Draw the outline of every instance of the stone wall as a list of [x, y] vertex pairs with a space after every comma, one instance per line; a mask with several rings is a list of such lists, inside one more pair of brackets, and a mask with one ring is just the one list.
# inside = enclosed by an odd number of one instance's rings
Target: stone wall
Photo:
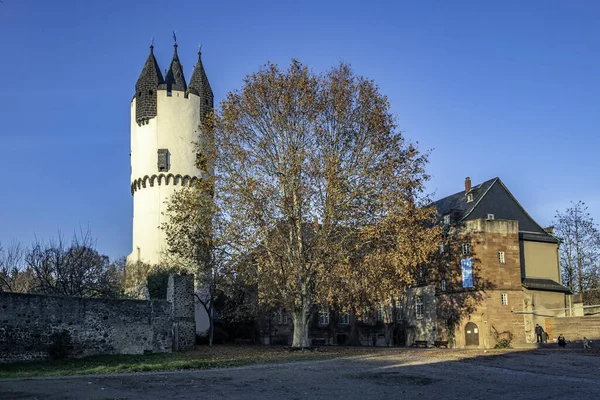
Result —
[[[139, 354], [168, 352], [172, 351], [174, 340], [173, 331], [180, 333], [176, 337], [179, 343], [186, 343], [179, 349], [188, 349], [193, 346], [186, 326], [191, 324], [192, 338], [194, 329], [193, 276], [177, 276], [169, 282], [170, 301], [156, 301], [92, 299], [10, 293], [0, 293], [0, 363], [7, 362], [36, 360], [48, 358], [48, 350], [54, 333], [68, 331], [71, 339], [69, 356], [76, 357], [104, 354]], [[186, 327], [181, 328], [180, 318], [187, 314], [191, 315], [191, 320], [184, 323]], [[176, 321], [179, 325], [179, 330], [175, 329]], [[189, 297], [190, 305], [185, 301]]]
[[600, 341], [600, 315], [594, 316], [575, 317], [553, 318], [546, 318], [544, 326], [548, 336], [548, 341], [555, 339], [562, 333], [568, 341], [581, 341], [584, 336], [593, 341]]

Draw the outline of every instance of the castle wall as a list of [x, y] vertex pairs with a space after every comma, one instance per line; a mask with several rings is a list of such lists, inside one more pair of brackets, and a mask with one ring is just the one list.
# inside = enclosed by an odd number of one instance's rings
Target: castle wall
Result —
[[544, 324], [541, 324], [545, 329], [548, 334], [548, 340], [549, 342], [557, 339], [560, 334], [563, 334], [568, 341], [581, 341], [584, 336], [593, 341], [600, 341], [600, 318], [599, 314], [594, 316], [556, 318], [546, 318]]
[[53, 334], [65, 330], [69, 332], [71, 339], [70, 357], [78, 357], [103, 354], [137, 354], [170, 352], [175, 339], [180, 343], [179, 350], [192, 348], [195, 340], [194, 330], [193, 276], [177, 276], [169, 280], [168, 301], [149, 301], [79, 298], [11, 293], [0, 293], [0, 363], [46, 359]]

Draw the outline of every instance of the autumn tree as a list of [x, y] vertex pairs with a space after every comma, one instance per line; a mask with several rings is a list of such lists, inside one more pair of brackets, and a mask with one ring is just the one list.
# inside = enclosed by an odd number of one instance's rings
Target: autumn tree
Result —
[[172, 194], [167, 202], [166, 217], [161, 227], [165, 231], [167, 246], [167, 250], [162, 257], [168, 268], [175, 268], [179, 271], [195, 274], [196, 300], [204, 307], [209, 319], [209, 345], [212, 345], [214, 328], [213, 312], [217, 281], [217, 277], [223, 260], [223, 252], [218, 240], [222, 236], [214, 233], [220, 226], [219, 214], [213, 199], [214, 185], [214, 159], [216, 155], [212, 136], [206, 134], [212, 131], [209, 117], [200, 131], [204, 133], [196, 144], [197, 150], [196, 167], [200, 170], [200, 175], [190, 187], [186, 187], [176, 191]]
[[20, 243], [14, 242], [4, 249], [0, 243], [0, 292], [7, 291], [5, 292], [27, 293], [33, 285], [33, 281], [31, 271], [26, 269], [25, 264], [25, 249]]
[[372, 81], [355, 75], [348, 65], [341, 64], [322, 75], [317, 75], [295, 60], [284, 70], [271, 63], [245, 79], [242, 89], [229, 94], [222, 103], [214, 125], [217, 148], [215, 197], [217, 205], [225, 218], [224, 234], [232, 263], [247, 267], [258, 286], [259, 302], [270, 306], [286, 308], [292, 316], [294, 327], [293, 347], [308, 347], [308, 323], [315, 306], [331, 300], [352, 303], [355, 298], [337, 299], [340, 290], [346, 290], [369, 301], [383, 299], [393, 291], [399, 291], [411, 282], [409, 276], [416, 265], [424, 261], [437, 242], [436, 235], [427, 230], [433, 219], [431, 209], [422, 209], [423, 186], [427, 178], [424, 168], [427, 158], [398, 131], [387, 99]]
[[573, 291], [581, 293], [588, 289], [597, 288], [600, 280], [600, 232], [597, 225], [587, 210], [588, 208], [582, 200], [574, 203], [563, 212], [557, 211], [554, 224], [556, 236], [561, 240], [560, 259], [564, 283]]

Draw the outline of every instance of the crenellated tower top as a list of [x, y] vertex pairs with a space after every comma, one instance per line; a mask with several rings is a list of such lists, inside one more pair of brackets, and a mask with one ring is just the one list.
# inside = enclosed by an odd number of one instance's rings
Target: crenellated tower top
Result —
[[175, 41], [173, 57], [169, 68], [164, 79], [154, 54], [154, 46], [150, 45], [150, 53], [141, 72], [136, 84], [136, 92], [135, 96], [136, 102], [136, 121], [138, 125], [142, 125], [147, 124], [149, 120], [157, 116], [157, 92], [161, 90], [166, 90], [168, 96], [172, 96], [173, 91], [185, 92], [183, 96], [187, 98], [190, 93], [199, 97], [200, 116], [203, 118], [214, 108], [214, 96], [205, 70], [202, 62], [201, 51], [198, 52], [198, 60], [195, 66], [188, 86], [185, 78], [183, 69], [178, 54], [178, 45]]

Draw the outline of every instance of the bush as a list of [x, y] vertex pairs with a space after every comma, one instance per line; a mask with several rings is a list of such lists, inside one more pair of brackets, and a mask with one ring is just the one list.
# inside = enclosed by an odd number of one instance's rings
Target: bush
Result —
[[69, 354], [71, 346], [71, 334], [66, 330], [61, 331], [53, 333], [50, 337], [50, 344], [48, 348], [48, 353], [51, 359], [55, 360], [67, 358]]
[[514, 336], [510, 331], [498, 332], [496, 328], [492, 326], [493, 334], [494, 337], [496, 341], [496, 346], [495, 344], [494, 349], [508, 349], [512, 348], [511, 342], [512, 342]]

